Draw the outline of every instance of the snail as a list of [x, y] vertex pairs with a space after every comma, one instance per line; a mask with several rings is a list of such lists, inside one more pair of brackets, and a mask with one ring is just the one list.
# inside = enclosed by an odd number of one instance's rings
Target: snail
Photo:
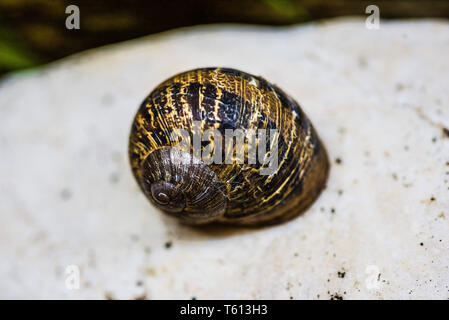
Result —
[[310, 121], [295, 101], [275, 85], [260, 77], [230, 68], [201, 68], [178, 74], [161, 83], [143, 101], [134, 118], [129, 139], [129, 158], [133, 174], [140, 188], [149, 200], [164, 212], [179, 219], [184, 224], [199, 225], [211, 223], [221, 223], [248, 226], [261, 226], [280, 223], [296, 217], [310, 206], [325, 187], [329, 169], [329, 163], [326, 151]]

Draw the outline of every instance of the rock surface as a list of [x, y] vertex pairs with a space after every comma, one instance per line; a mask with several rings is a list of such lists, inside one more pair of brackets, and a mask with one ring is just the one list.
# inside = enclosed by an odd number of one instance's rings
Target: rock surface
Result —
[[[449, 62], [449, 23], [442, 21], [382, 22], [379, 30], [366, 30], [364, 20], [344, 19], [287, 28], [267, 28], [225, 25], [184, 29], [97, 49], [74, 56], [33, 71], [10, 75], [0, 83], [0, 204], [0, 298], [98, 298], [135, 299], [139, 298], [258, 299], [388, 299], [449, 298], [449, 130]], [[263, 229], [217, 228], [198, 229], [182, 226], [161, 214], [150, 205], [133, 180], [127, 158], [127, 142], [131, 121], [140, 102], [161, 81], [178, 72], [203, 66], [227, 66], [260, 75], [277, 84], [298, 100], [314, 124], [328, 150], [332, 165], [327, 189], [304, 215], [286, 224]], [[80, 289], [71, 290], [72, 266], [80, 267]]]

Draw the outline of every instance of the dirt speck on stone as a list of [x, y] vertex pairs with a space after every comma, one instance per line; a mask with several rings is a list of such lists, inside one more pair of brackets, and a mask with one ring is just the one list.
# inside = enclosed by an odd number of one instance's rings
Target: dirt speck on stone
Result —
[[343, 300], [343, 296], [338, 293], [333, 293], [332, 295], [331, 293], [330, 300]]
[[449, 129], [444, 127], [443, 126], [442, 132], [443, 130], [443, 135], [447, 138], [449, 138]]
[[72, 193], [69, 189], [65, 188], [61, 190], [60, 195], [61, 199], [65, 201], [67, 201], [72, 197]]
[[114, 296], [111, 292], [105, 292], [104, 294], [104, 298], [107, 300], [116, 300]]
[[133, 300], [147, 300], [148, 298], [146, 294], [147, 293], [143, 293], [142, 295], [135, 296]]

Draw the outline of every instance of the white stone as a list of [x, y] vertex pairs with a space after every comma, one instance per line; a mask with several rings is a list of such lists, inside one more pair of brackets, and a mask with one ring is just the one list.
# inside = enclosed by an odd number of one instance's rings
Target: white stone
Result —
[[[283, 28], [222, 25], [182, 29], [89, 51], [34, 70], [10, 75], [0, 83], [0, 298], [63, 298], [132, 298], [263, 299], [328, 299], [337, 295], [347, 299], [388, 299], [449, 298], [449, 138], [443, 135], [442, 127], [449, 127], [449, 23], [442, 21], [381, 22], [380, 30], [367, 30], [363, 19], [344, 19]], [[300, 102], [322, 138], [332, 161], [328, 187], [304, 215], [286, 224], [257, 230], [234, 228], [201, 229], [182, 226], [155, 210], [139, 190], [131, 174], [127, 157], [127, 140], [132, 119], [140, 102], [157, 84], [178, 72], [204, 66], [228, 66], [262, 76], [278, 85]], [[80, 290], [68, 290], [66, 268], [69, 264], [80, 267]], [[171, 248], [165, 248], [165, 242], [172, 242]]]

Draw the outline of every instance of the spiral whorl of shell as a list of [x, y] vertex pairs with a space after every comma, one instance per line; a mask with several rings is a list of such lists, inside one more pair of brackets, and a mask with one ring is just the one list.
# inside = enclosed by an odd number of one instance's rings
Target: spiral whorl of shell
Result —
[[[246, 225], [259, 225], [282, 222], [296, 216], [312, 204], [325, 186], [329, 167], [326, 152], [309, 120], [297, 103], [280, 89], [262, 78], [232, 69], [222, 68], [204, 68], [178, 74], [162, 83], [144, 100], [135, 117], [130, 134], [129, 153], [132, 170], [140, 186], [150, 200], [166, 212], [188, 223], [205, 223], [213, 221]], [[245, 151], [244, 162], [222, 163], [206, 163], [187, 150], [180, 151], [175, 147], [178, 141], [171, 139], [174, 130], [180, 129], [190, 132], [216, 129], [225, 136], [226, 129], [242, 129], [245, 137], [254, 130], [273, 129], [278, 131], [276, 166], [270, 174], [261, 173], [268, 166], [260, 161], [251, 164]], [[247, 151], [250, 143], [246, 137], [241, 148]], [[171, 199], [175, 202], [167, 206]], [[207, 147], [203, 141], [202, 148]], [[159, 182], [158, 186], [150, 186]]]

